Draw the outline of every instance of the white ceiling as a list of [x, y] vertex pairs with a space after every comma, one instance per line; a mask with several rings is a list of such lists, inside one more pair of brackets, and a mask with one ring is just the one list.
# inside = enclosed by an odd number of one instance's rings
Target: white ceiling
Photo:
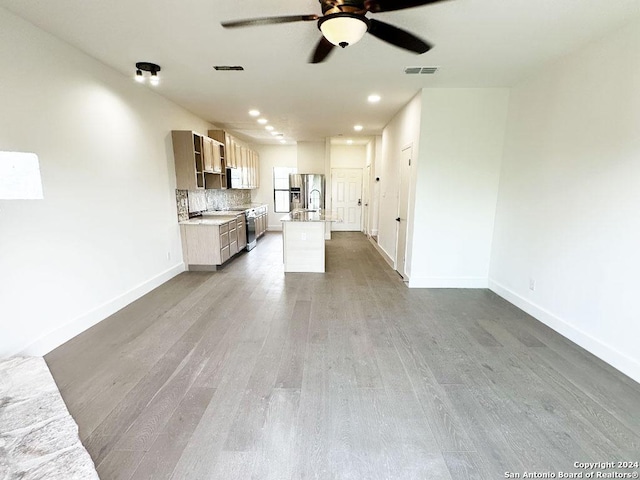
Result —
[[[249, 108], [258, 108], [275, 128], [290, 141], [317, 141], [339, 135], [355, 138], [378, 134], [395, 113], [423, 87], [508, 87], [550, 62], [622, 25], [640, 13], [640, 0], [455, 0], [401, 11], [368, 15], [408, 30], [435, 44], [434, 50], [418, 56], [384, 43], [369, 34], [358, 43], [343, 50], [336, 49], [325, 63], [314, 65], [306, 63], [321, 35], [314, 21], [224, 30], [219, 22], [261, 16], [322, 13], [317, 0], [149, 0], [0, 0], [1, 5], [133, 79], [136, 61], [149, 61], [162, 65], [160, 94], [215, 124], [234, 131], [259, 143], [278, 142], [248, 115]], [[405, 66], [439, 66], [436, 75], [404, 75]], [[243, 65], [245, 72], [215, 72], [212, 65]], [[382, 101], [374, 106], [366, 102], [369, 93], [380, 93]], [[352, 130], [357, 122], [365, 127], [359, 135]]]

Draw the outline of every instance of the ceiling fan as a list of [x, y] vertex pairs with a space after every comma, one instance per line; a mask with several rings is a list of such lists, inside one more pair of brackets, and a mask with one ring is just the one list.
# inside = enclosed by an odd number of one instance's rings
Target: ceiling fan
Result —
[[319, 63], [325, 60], [336, 45], [344, 48], [357, 42], [368, 32], [381, 40], [401, 48], [420, 54], [424, 53], [433, 48], [430, 44], [409, 32], [384, 22], [367, 18], [366, 14], [392, 11], [415, 7], [439, 2], [444, 0], [319, 0], [322, 7], [322, 15], [297, 15], [264, 17], [225, 22], [221, 23], [223, 27], [230, 28], [305, 21], [316, 21], [323, 35], [316, 47], [310, 59], [310, 63]]

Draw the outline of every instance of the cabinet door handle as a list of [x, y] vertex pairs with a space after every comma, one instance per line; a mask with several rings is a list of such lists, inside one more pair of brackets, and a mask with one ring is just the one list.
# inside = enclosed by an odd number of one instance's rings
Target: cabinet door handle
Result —
[[398, 216], [395, 220], [398, 222], [402, 221], [401, 220], [400, 216], [399, 218]]

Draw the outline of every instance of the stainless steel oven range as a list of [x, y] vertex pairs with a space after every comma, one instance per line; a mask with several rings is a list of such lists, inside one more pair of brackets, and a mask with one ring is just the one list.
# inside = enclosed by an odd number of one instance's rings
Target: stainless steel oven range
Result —
[[254, 208], [245, 210], [246, 226], [247, 243], [246, 248], [249, 251], [253, 249], [257, 244], [256, 233], [256, 212]]

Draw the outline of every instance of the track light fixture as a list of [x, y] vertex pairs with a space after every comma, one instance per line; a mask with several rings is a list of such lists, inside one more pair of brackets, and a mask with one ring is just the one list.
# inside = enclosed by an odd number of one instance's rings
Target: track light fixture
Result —
[[143, 72], [149, 72], [149, 83], [154, 86], [159, 85], [159, 80], [158, 72], [161, 71], [161, 67], [156, 64], [148, 62], [137, 62], [136, 65], [136, 71], [135, 80], [140, 83], [145, 83], [145, 77]]

